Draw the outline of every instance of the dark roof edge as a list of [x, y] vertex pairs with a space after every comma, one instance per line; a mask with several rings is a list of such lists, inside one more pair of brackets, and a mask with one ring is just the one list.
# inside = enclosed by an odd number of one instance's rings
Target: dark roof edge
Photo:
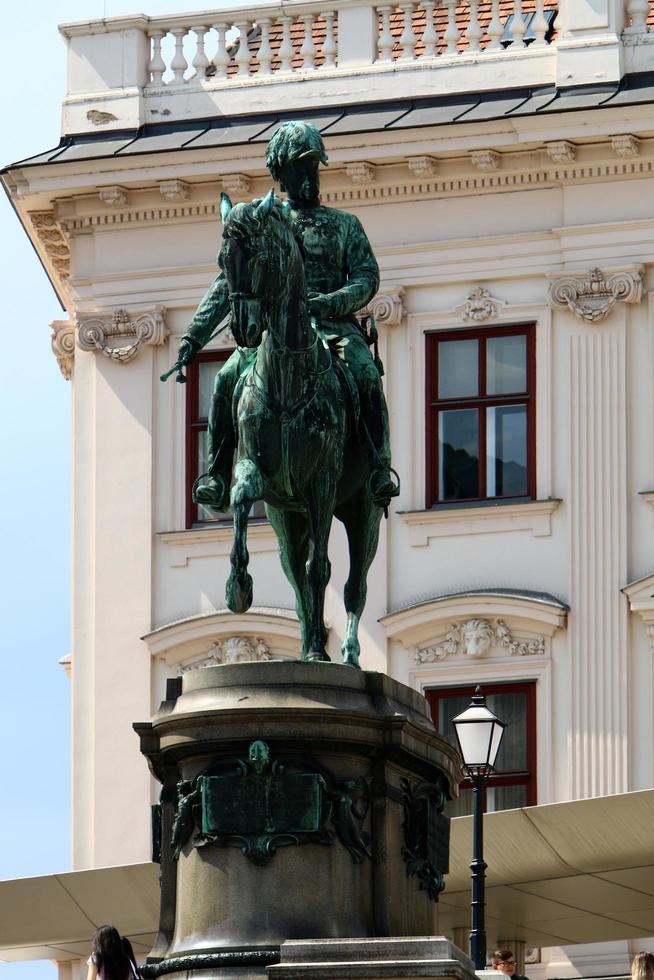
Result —
[[[398, 111], [429, 107], [467, 104], [476, 99], [478, 104], [522, 97], [524, 102], [535, 95], [552, 93], [552, 101], [574, 94], [579, 95], [601, 93], [609, 89], [606, 99], [586, 108], [599, 108], [610, 107], [611, 98], [637, 88], [652, 86], [652, 103], [654, 103], [654, 72], [642, 72], [623, 76], [620, 82], [601, 82], [557, 88], [553, 85], [523, 86], [496, 90], [410, 98], [334, 107], [333, 112], [354, 115], [398, 108]], [[204, 126], [206, 130], [258, 123], [272, 125], [276, 122], [299, 117], [310, 120], [314, 117], [323, 116], [328, 105], [302, 110], [253, 113], [220, 118], [206, 117], [199, 119], [149, 123], [138, 128], [90, 133], [67, 134], [52, 151], [52, 156], [43, 161], [50, 151], [43, 152], [5, 166], [0, 171], [0, 175], [16, 168], [56, 162], [58, 157], [69, 147], [87, 144], [91, 145], [110, 140], [114, 142], [123, 139], [128, 143], [141, 137], [179, 132]], [[466, 111], [457, 120], [440, 123], [431, 123], [426, 126], [450, 125], [466, 121]], [[170, 149], [144, 152], [153, 153], [179, 152], [181, 146]], [[577, 105], [559, 110], [563, 112], [583, 111]], [[505, 117], [505, 112], [495, 117], [490, 114], [485, 121]], [[620, 107], [628, 106], [629, 101], [622, 98]], [[635, 104], [650, 104], [646, 101], [635, 99]], [[539, 115], [538, 110], [523, 115]], [[253, 140], [243, 140], [241, 145], [246, 145]], [[78, 163], [85, 158], [77, 157]], [[329, 136], [328, 128], [324, 135]]]

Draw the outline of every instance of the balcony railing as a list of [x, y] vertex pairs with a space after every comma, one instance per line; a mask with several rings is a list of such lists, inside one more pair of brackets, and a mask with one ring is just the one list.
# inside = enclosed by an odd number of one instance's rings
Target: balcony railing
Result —
[[[127, 128], [171, 116], [192, 119], [219, 113], [229, 115], [281, 105], [279, 90], [272, 96], [269, 86], [286, 85], [282, 103], [290, 109], [304, 105], [335, 105], [343, 101], [343, 85], [336, 80], [347, 74], [361, 76], [351, 92], [369, 103], [389, 98], [556, 83], [568, 84], [617, 79], [625, 66], [624, 50], [631, 49], [634, 68], [654, 67], [654, 4], [646, 0], [597, 0], [591, 5], [565, 0], [427, 0], [374, 4], [359, 0], [284, 0], [279, 4], [261, 4], [169, 16], [135, 16], [63, 25], [61, 30], [69, 46], [69, 89], [64, 108], [64, 132], [80, 132], [101, 124], [109, 128]], [[557, 53], [565, 51], [565, 69], [557, 65]]]

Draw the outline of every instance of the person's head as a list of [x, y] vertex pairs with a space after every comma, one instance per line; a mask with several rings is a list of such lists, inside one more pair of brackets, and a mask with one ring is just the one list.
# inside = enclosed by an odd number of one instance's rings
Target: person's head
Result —
[[631, 974], [632, 980], [654, 980], [654, 954], [649, 952], [642, 951], [636, 954], [632, 963]]
[[268, 145], [266, 156], [266, 164], [273, 179], [279, 182], [282, 190], [287, 192], [291, 201], [300, 204], [317, 204], [319, 197], [319, 164], [327, 164], [327, 157], [323, 141], [317, 129], [309, 123], [300, 121], [290, 121], [282, 124], [274, 134]]
[[499, 949], [494, 951], [492, 958], [492, 968], [497, 971], [501, 972], [510, 977], [512, 977], [516, 971], [516, 963], [514, 954], [511, 950], [505, 949]]
[[132, 971], [129, 953], [123, 940], [116, 928], [110, 925], [104, 925], [95, 930], [92, 941], [92, 951], [95, 956], [98, 973], [102, 975], [103, 980], [127, 980]]

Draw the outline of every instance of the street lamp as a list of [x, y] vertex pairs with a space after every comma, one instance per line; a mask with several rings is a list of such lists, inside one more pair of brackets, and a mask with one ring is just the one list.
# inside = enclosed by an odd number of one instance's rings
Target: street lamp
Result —
[[485, 782], [493, 770], [505, 726], [488, 708], [481, 687], [477, 686], [470, 706], [452, 721], [463, 763], [464, 773], [472, 780], [474, 795], [473, 826], [473, 860], [470, 866], [472, 887], [470, 949], [471, 957], [477, 970], [485, 969], [486, 963], [485, 901], [485, 871], [487, 866], [483, 858], [483, 792]]

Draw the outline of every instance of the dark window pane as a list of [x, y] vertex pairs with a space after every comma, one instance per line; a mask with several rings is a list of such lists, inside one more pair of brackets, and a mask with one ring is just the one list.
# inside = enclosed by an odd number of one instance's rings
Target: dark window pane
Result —
[[447, 411], [439, 413], [439, 474], [440, 500], [451, 500], [477, 497], [479, 493], [479, 430], [478, 411], [473, 409]]
[[525, 785], [505, 786], [501, 786], [493, 787], [489, 785], [487, 791], [487, 797], [486, 808], [487, 812], [492, 812], [496, 811], [523, 807], [527, 805], [527, 789]]
[[527, 494], [527, 407], [523, 405], [488, 407], [487, 414], [487, 496], [522, 496]]
[[471, 700], [470, 696], [465, 695], [463, 696], [447, 696], [439, 698], [438, 725], [438, 733], [454, 746], [457, 747], [457, 743], [453, 726], [452, 725], [452, 719], [465, 710], [469, 705]]
[[491, 337], [487, 339], [486, 357], [487, 395], [500, 394], [526, 391], [527, 385], [526, 363], [527, 351], [527, 339], [525, 335], [515, 335], [503, 337]]
[[487, 705], [506, 726], [496, 761], [496, 768], [497, 772], [523, 771], [527, 769], [526, 694], [523, 692], [489, 694], [487, 698]]
[[478, 339], [443, 341], [438, 344], [438, 398], [470, 397], [478, 395]]

